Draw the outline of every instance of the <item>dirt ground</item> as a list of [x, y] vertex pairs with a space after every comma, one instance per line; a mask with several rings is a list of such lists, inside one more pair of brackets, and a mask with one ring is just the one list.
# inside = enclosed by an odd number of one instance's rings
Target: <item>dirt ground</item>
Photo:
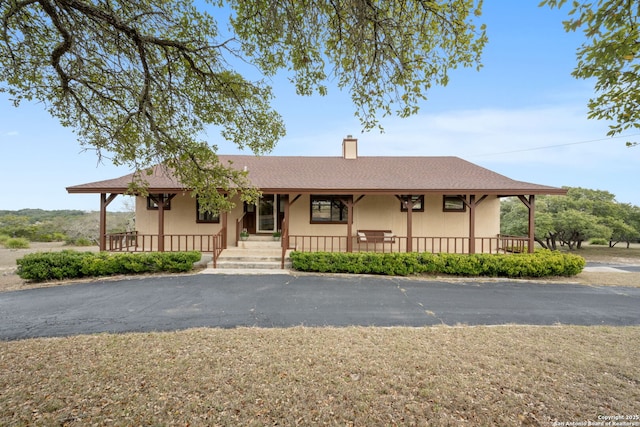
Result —
[[30, 288], [38, 286], [49, 286], [58, 284], [60, 283], [38, 284], [33, 284], [27, 283], [15, 274], [17, 266], [15, 261], [30, 253], [39, 252], [46, 252], [68, 250], [86, 251], [99, 252], [98, 246], [80, 247], [64, 245], [64, 242], [30, 242], [30, 248], [26, 249], [8, 249], [0, 246], [0, 292]]
[[[88, 251], [98, 252], [98, 246], [82, 247], [67, 246], [60, 242], [31, 242], [29, 249], [7, 249], [0, 246], [0, 292], [11, 291], [39, 287], [62, 285], [66, 282], [30, 283], [26, 282], [16, 275], [16, 260], [29, 253], [67, 250]], [[543, 282], [574, 283], [588, 285], [623, 286], [640, 287], [640, 273], [585, 272], [584, 272], [574, 277], [557, 277], [538, 280]], [[587, 250], [579, 253], [589, 261], [639, 265], [640, 261], [637, 257], [624, 257], [625, 252], [620, 250], [612, 251], [612, 256], [601, 255], [609, 251], [605, 249], [594, 253]], [[640, 249], [640, 245], [631, 249], [635, 252]], [[429, 279], [440, 279], [429, 275]], [[90, 281], [96, 279], [85, 279]]]

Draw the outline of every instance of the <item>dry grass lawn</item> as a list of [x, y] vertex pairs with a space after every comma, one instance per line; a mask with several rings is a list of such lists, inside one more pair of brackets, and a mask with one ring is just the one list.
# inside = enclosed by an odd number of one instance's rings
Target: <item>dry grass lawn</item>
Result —
[[[170, 333], [77, 336], [68, 338], [36, 339], [0, 343], [0, 425], [80, 426], [89, 425], [223, 425], [351, 425], [360, 426], [395, 425], [468, 426], [565, 425], [595, 425], [605, 416], [635, 417], [640, 413], [640, 327], [510, 326], [494, 327], [373, 328], [199, 329]], [[579, 253], [591, 261], [640, 263], [640, 249], [608, 248], [586, 248]], [[612, 284], [639, 286], [640, 273], [586, 273], [565, 280], [587, 284]], [[3, 290], [31, 287], [6, 273]], [[631, 419], [629, 425], [640, 425], [640, 419]]]
[[[585, 244], [580, 250], [572, 252], [583, 257], [589, 262], [640, 265], [640, 244], [632, 244], [630, 248], [626, 248], [626, 243], [619, 247], [619, 244], [612, 248]], [[640, 287], [640, 272], [617, 273], [601, 272], [583, 272], [574, 277], [564, 278], [555, 278], [547, 279], [547, 281], [566, 282], [577, 283], [587, 285], [620, 286]]]
[[555, 422], [598, 422], [599, 416], [634, 415], [640, 412], [640, 327], [507, 327], [374, 328], [200, 329], [171, 333], [81, 336], [62, 339], [39, 339], [0, 343], [0, 425], [234, 425], [389, 425], [480, 426], [551, 425]]

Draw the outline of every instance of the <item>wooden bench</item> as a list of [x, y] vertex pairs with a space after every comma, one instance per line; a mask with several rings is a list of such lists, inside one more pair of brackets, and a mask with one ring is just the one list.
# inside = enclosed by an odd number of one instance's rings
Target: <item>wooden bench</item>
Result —
[[395, 243], [395, 236], [391, 230], [357, 230], [357, 238], [358, 243]]

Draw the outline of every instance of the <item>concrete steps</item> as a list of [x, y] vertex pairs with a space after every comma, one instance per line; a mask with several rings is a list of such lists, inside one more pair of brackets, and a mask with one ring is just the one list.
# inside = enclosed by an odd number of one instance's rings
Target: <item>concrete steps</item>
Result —
[[[281, 269], [281, 258], [282, 254], [280, 241], [274, 241], [272, 236], [250, 236], [248, 240], [238, 242], [238, 247], [229, 247], [223, 251], [217, 261], [217, 269]], [[285, 259], [285, 269], [291, 267], [291, 263], [288, 258], [288, 253]], [[213, 268], [213, 263], [212, 261], [208, 263], [208, 268]]]

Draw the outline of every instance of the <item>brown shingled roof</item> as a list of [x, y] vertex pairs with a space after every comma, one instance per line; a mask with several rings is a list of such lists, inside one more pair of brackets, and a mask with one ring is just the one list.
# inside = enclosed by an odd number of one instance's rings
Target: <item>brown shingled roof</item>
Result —
[[[241, 170], [245, 168], [249, 171], [249, 178], [253, 185], [265, 192], [296, 192], [360, 194], [364, 193], [415, 194], [423, 193], [466, 194], [470, 193], [507, 195], [544, 194], [566, 194], [564, 189], [517, 181], [456, 157], [359, 157], [355, 159], [345, 159], [341, 157], [304, 157], [282, 156], [219, 155], [222, 163], [232, 162], [234, 167]], [[67, 187], [68, 193], [124, 193], [133, 179], [133, 173], [119, 178]], [[168, 192], [185, 190], [175, 177], [165, 174], [160, 167], [156, 167], [154, 174], [145, 177], [149, 183], [149, 192]]]

